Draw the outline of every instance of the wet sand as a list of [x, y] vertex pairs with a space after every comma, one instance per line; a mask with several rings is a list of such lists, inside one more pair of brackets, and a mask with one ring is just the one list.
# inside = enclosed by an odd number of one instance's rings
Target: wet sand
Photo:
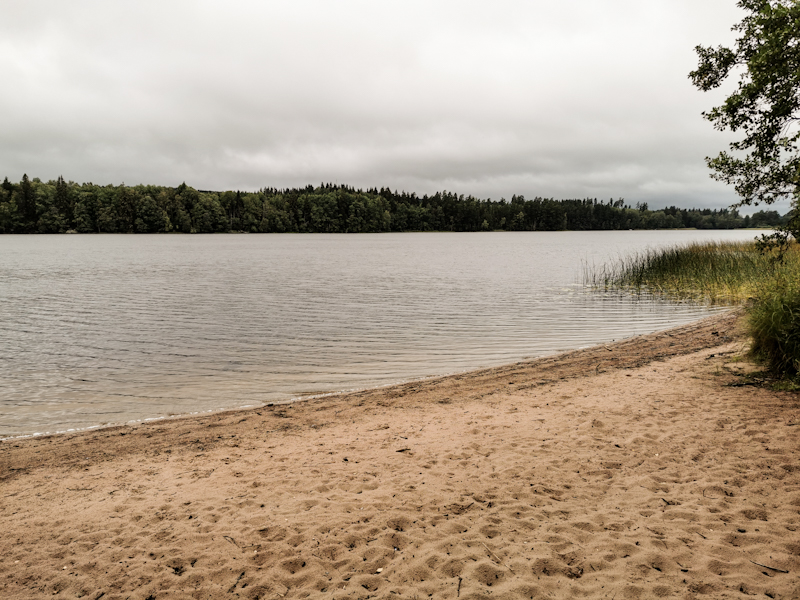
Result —
[[177, 598], [691, 598], [800, 597], [800, 395], [751, 384], [741, 373], [754, 369], [742, 357], [747, 342], [737, 333], [736, 314], [729, 313], [676, 329], [520, 364], [298, 403], [0, 443], [0, 598], [172, 599]]

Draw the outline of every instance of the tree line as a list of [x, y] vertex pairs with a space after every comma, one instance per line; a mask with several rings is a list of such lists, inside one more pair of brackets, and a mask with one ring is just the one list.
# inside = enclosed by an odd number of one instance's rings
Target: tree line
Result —
[[344, 185], [325, 184], [289, 189], [264, 188], [255, 192], [226, 191], [220, 192], [198, 190], [183, 184], [177, 187], [80, 184], [60, 178], [46, 182], [24, 175], [20, 183], [11, 183], [6, 176], [0, 187], [0, 233], [62, 233], [72, 231], [83, 233], [154, 233], [165, 232], [206, 233], [240, 231], [257, 233], [288, 232], [343, 233], [405, 231], [479, 231], [502, 230], [525, 231], [650, 229], [686, 228], [721, 229], [779, 225], [787, 220], [775, 211], [760, 211], [751, 216], [741, 216], [736, 210], [686, 209], [674, 207], [651, 211], [645, 202], [630, 206], [622, 199], [603, 201], [592, 199], [559, 200], [515, 195], [509, 200], [480, 199], [444, 191], [429, 196], [374, 188], [363, 190]]

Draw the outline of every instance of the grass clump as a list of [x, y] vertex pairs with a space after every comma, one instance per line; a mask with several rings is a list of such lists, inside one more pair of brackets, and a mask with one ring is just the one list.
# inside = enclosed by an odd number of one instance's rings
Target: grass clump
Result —
[[646, 251], [587, 274], [587, 282], [599, 287], [646, 291], [677, 298], [720, 304], [748, 305], [747, 326], [752, 339], [751, 351], [754, 356], [763, 361], [772, 372], [793, 377], [800, 371], [800, 244], [793, 242], [781, 251], [759, 249], [755, 242], [709, 242]]
[[[651, 249], [620, 260], [616, 263], [588, 274], [588, 282], [598, 287], [630, 289], [636, 291], [648, 291], [682, 299], [690, 299], [714, 303], [737, 304], [755, 296], [762, 281], [782, 265], [773, 256], [759, 252], [753, 242], [709, 242], [691, 244], [660, 249]], [[793, 263], [800, 269], [800, 255], [796, 252], [788, 252], [783, 264]]]
[[772, 371], [790, 376], [796, 376], [800, 370], [800, 272], [788, 273], [782, 270], [776, 276], [768, 279], [757, 293], [756, 300], [748, 311], [748, 329], [752, 338], [751, 351], [755, 357], [761, 359]]

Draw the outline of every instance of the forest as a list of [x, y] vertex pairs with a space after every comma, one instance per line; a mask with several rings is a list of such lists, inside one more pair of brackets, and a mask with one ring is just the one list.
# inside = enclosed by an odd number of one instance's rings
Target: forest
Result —
[[6, 176], [0, 187], [0, 233], [158, 233], [165, 232], [200, 233], [233, 232], [270, 233], [274, 232], [323, 233], [395, 232], [408, 231], [532, 231], [696, 228], [701, 229], [726, 229], [775, 226], [786, 222], [788, 216], [774, 211], [759, 211], [752, 215], [741, 216], [736, 210], [688, 209], [673, 207], [650, 211], [646, 202], [630, 206], [623, 200], [525, 198], [516, 194], [509, 200], [480, 199], [444, 191], [429, 196], [374, 188], [365, 190], [342, 185], [327, 184], [288, 189], [264, 188], [255, 192], [227, 191], [221, 192], [197, 190], [183, 183], [178, 187], [80, 184], [60, 178], [46, 182], [24, 175], [20, 183], [11, 183]]

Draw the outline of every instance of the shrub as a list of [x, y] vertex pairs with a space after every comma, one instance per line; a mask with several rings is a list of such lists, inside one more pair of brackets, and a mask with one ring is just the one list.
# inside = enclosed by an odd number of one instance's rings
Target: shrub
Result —
[[796, 270], [782, 269], [775, 277], [765, 282], [756, 295], [755, 301], [748, 314], [748, 327], [752, 340], [751, 351], [755, 357], [761, 359], [773, 372], [795, 376], [800, 370], [800, 279]]

